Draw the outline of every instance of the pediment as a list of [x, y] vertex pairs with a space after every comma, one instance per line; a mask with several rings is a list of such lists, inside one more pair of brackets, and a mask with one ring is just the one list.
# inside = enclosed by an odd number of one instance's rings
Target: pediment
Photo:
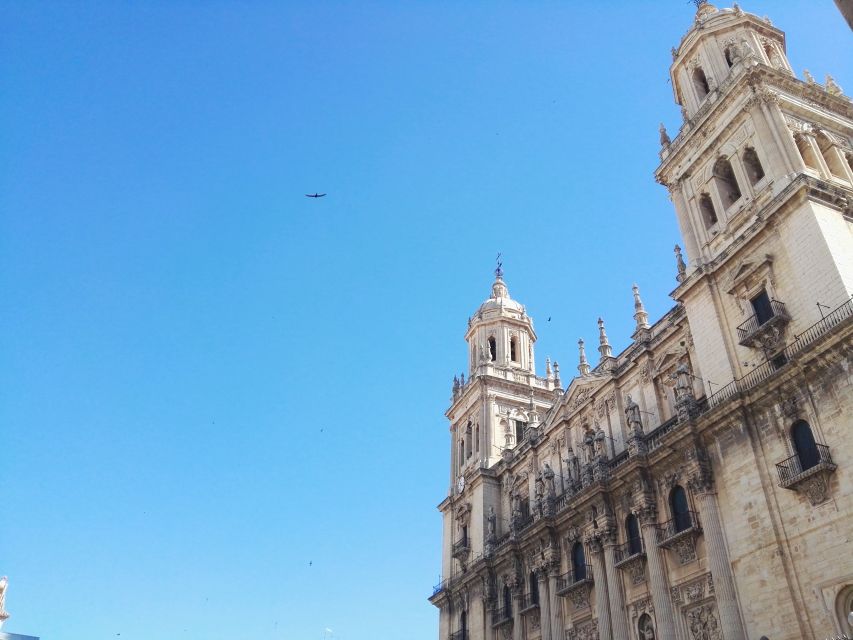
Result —
[[772, 268], [773, 258], [772, 254], [766, 254], [762, 257], [742, 260], [734, 270], [729, 280], [728, 293], [732, 295], [744, 295], [744, 293], [754, 286], [755, 283], [765, 278]]

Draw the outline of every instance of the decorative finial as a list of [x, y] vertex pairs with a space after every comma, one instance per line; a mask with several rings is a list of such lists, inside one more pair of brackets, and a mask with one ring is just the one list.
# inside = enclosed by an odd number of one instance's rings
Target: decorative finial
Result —
[[665, 127], [664, 123], [661, 122], [659, 128], [660, 139], [660, 143], [662, 147], [667, 147], [671, 144], [671, 140], [669, 136]]
[[502, 264], [501, 258], [503, 253], [498, 252], [496, 259], [496, 263], [495, 276], [500, 279], [503, 275]]
[[590, 369], [585, 352], [584, 342], [583, 338], [578, 340], [579, 352], [579, 361], [578, 370], [581, 376], [585, 376], [590, 373]]
[[825, 84], [826, 90], [829, 94], [834, 95], [843, 95], [843, 90], [828, 73], [825, 78]]
[[555, 386], [560, 387], [561, 383], [559, 367], [559, 363], [555, 360], [553, 364], [554, 378]]
[[636, 322], [636, 326], [637, 330], [646, 329], [650, 327], [648, 320], [648, 315], [644, 308], [640, 295], [638, 286], [635, 283], [632, 288], [634, 300], [635, 314], [633, 316]]
[[677, 274], [676, 278], [678, 282], [682, 282], [686, 275], [686, 265], [682, 256], [680, 245], [676, 244], [674, 248], [674, 252], [676, 257], [677, 267]]
[[739, 16], [743, 15], [743, 11], [737, 2], [734, 2], [732, 6], [734, 13]]
[[809, 84], [816, 84], [816, 82], [814, 78], [808, 70], [809, 69], [804, 69], [803, 75], [806, 80]]
[[612, 357], [612, 350], [608, 340], [603, 319], [599, 317], [598, 319], [599, 335], [599, 339], [600, 345], [598, 349], [602, 359]]
[[552, 371], [550, 357], [546, 357], [546, 377], [547, 379], [551, 379], [552, 375]]

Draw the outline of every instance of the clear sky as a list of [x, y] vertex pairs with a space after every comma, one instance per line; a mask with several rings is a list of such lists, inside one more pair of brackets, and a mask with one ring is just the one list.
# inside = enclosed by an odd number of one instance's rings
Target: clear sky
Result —
[[[536, 320], [539, 373], [547, 354], [563, 363], [564, 383], [576, 369], [576, 338], [596, 339], [596, 317], [603, 315], [615, 348], [626, 347], [632, 324], [631, 283], [637, 281], [653, 319], [670, 307], [677, 227], [665, 190], [653, 182], [661, 119], [675, 136], [680, 118], [668, 80], [670, 50], [692, 22], [693, 7], [682, 0], [558, 2], [454, 1], [335, 2], [167, 1], [42, 2], [5, 0], [0, 7], [0, 269], [2, 348], [0, 375], [0, 574], [10, 575], [7, 630], [58, 639], [320, 639], [328, 627], [340, 640], [436, 640], [438, 612], [426, 601], [440, 571], [440, 517], [435, 508], [449, 488], [449, 441], [445, 417], [453, 375], [466, 367], [465, 320], [488, 294], [496, 252], [503, 251], [507, 284]], [[853, 94], [853, 39], [832, 1], [757, 0], [741, 4], [787, 31], [791, 63], [821, 79], [828, 71]], [[328, 192], [317, 201], [302, 194]]]

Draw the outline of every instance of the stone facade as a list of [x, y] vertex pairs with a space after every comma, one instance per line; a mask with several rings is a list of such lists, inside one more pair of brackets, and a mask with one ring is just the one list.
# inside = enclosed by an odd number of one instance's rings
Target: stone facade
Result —
[[661, 162], [655, 178], [670, 191], [689, 261], [676, 249], [675, 307], [651, 324], [636, 286], [633, 291], [636, 328], [631, 346], [614, 356], [603, 321], [599, 321], [598, 363], [593, 368], [580, 341], [578, 373], [564, 390], [558, 364], [547, 362], [544, 378], [535, 374], [533, 321], [511, 296], [499, 266], [490, 296], [468, 322], [469, 371], [454, 379], [450, 409], [451, 466], [449, 495], [438, 506], [444, 517], [443, 577], [429, 600], [440, 610], [440, 640], [635, 639], [717, 640], [822, 638], [851, 630], [846, 619], [853, 606], [853, 464], [845, 456], [853, 444], [853, 106], [830, 77], [825, 84], [795, 78], [786, 57], [784, 34], [765, 18], [700, 2], [694, 23], [673, 54], [671, 81], [685, 121], [673, 140], [661, 126]]

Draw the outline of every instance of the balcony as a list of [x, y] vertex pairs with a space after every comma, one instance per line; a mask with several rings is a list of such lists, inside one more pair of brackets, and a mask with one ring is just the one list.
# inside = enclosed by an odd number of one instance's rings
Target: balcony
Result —
[[452, 547], [452, 555], [455, 559], [459, 560], [463, 559], [467, 557], [470, 551], [469, 542], [467, 537], [461, 540], [454, 543]]
[[832, 460], [829, 447], [823, 444], [815, 443], [815, 450], [812, 459], [804, 465], [799, 453], [781, 462], [776, 465], [779, 476], [779, 487], [805, 493], [812, 505], [820, 504], [826, 500], [828, 487], [828, 477], [836, 470], [837, 466]]
[[511, 606], [507, 606], [494, 610], [492, 618], [492, 627], [495, 628], [505, 625], [512, 621], [513, 618]]
[[468, 640], [468, 634], [466, 630], [462, 629], [451, 634], [450, 636], [450, 640]]
[[627, 542], [616, 547], [614, 556], [614, 563], [615, 567], [625, 572], [630, 576], [632, 584], [637, 585], [645, 582], [645, 576], [646, 554], [640, 539], [631, 542]]
[[527, 593], [522, 596], [520, 603], [520, 614], [524, 615], [539, 610], [539, 593]]
[[645, 555], [641, 540], [637, 540], [633, 542], [627, 542], [616, 547], [615, 552], [615, 566], [618, 568], [634, 559]]
[[696, 560], [696, 540], [702, 530], [697, 514], [691, 511], [687, 511], [658, 526], [657, 533], [658, 547], [669, 549], [674, 552], [680, 564], [684, 565]]
[[657, 538], [659, 547], [667, 548], [673, 546], [679, 539], [692, 534], [697, 534], [702, 531], [697, 514], [692, 511], [687, 511], [668, 521], [663, 524], [658, 526]]
[[756, 348], [761, 348], [768, 352], [773, 352], [783, 345], [783, 331], [790, 319], [784, 304], [772, 298], [766, 308], [765, 315], [769, 312], [768, 316], [760, 319], [755, 313], [737, 327], [738, 340], [741, 345]]
[[580, 609], [589, 606], [589, 595], [591, 591], [593, 583], [593, 576], [591, 567], [585, 564], [582, 571], [571, 571], [558, 577], [556, 581], [557, 595], [570, 598], [576, 609]]

